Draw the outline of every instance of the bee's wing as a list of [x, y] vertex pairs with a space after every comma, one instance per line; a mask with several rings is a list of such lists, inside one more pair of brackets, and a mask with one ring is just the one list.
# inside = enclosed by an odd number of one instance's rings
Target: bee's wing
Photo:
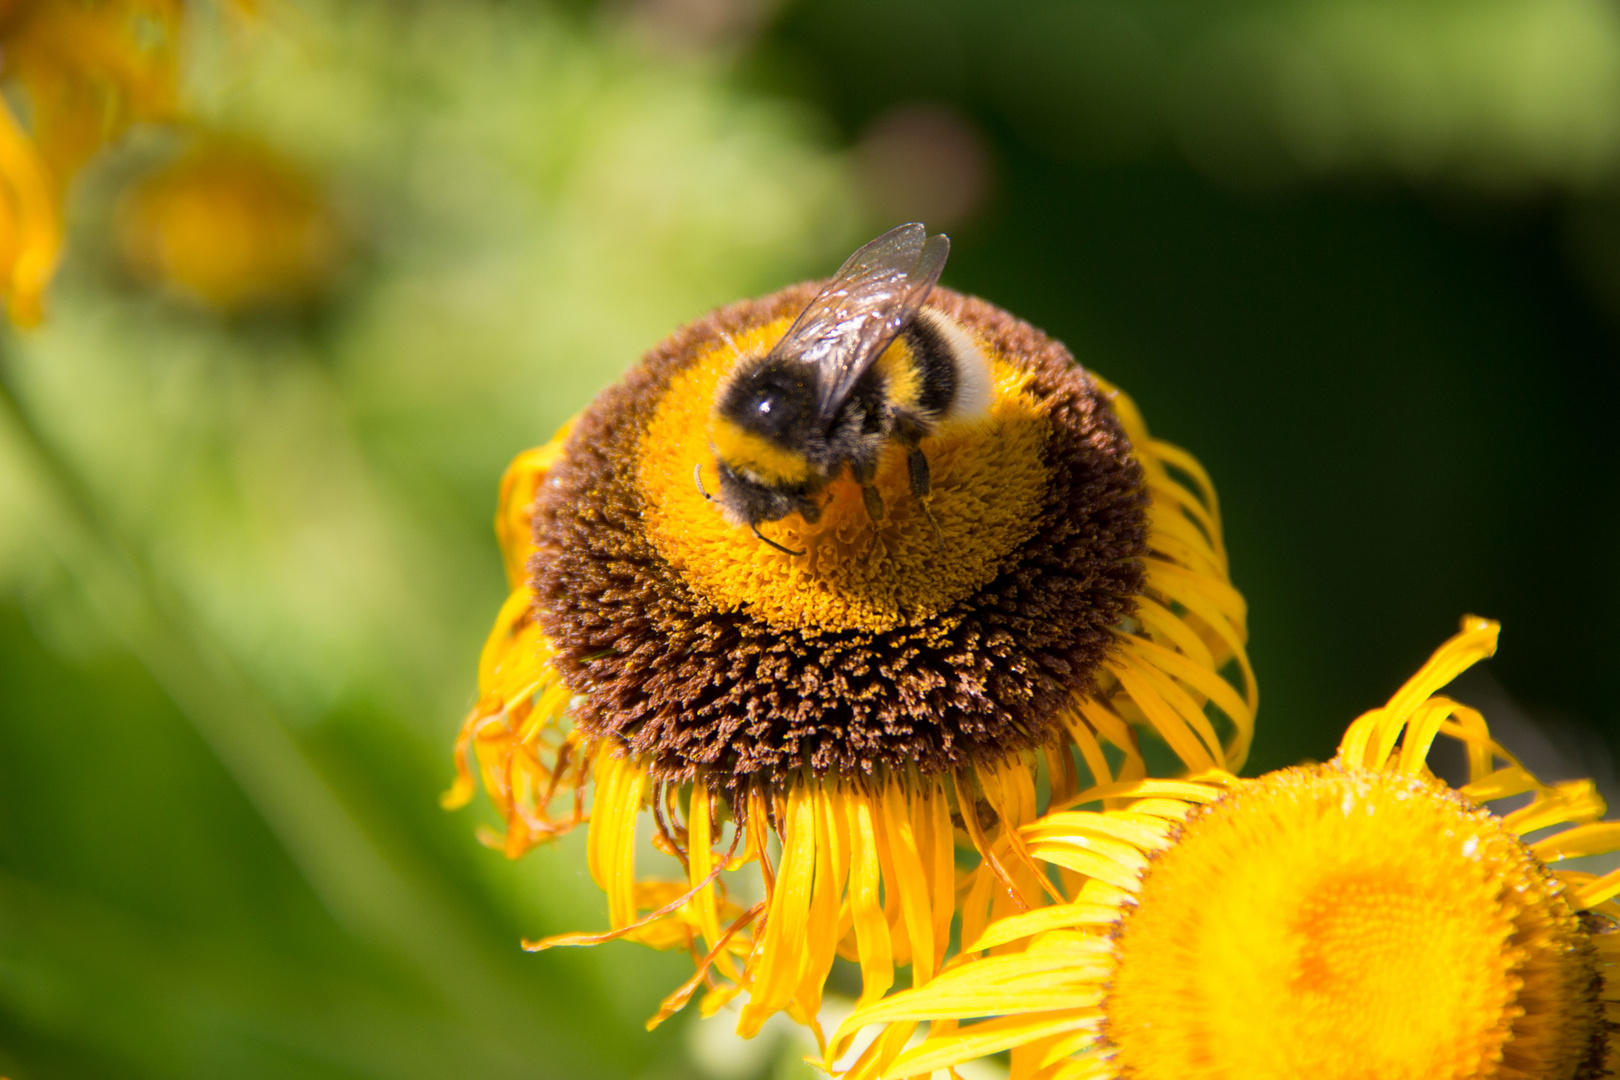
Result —
[[923, 224], [913, 223], [895, 228], [857, 250], [802, 312], [772, 352], [777, 355], [789, 355], [816, 368], [819, 375], [818, 415], [828, 421], [849, 395], [858, 379], [912, 320], [939, 277], [949, 252], [949, 239], [941, 233], [929, 238]]

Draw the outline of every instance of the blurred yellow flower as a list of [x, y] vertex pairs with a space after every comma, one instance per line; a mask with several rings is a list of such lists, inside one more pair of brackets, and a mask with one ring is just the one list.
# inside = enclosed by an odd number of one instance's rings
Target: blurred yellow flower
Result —
[[137, 275], [211, 307], [226, 311], [305, 301], [323, 292], [341, 263], [345, 245], [342, 228], [318, 184], [303, 172], [262, 145], [210, 138], [167, 168], [139, 183], [124, 200], [119, 215], [119, 241], [125, 260]]
[[42, 315], [42, 295], [59, 261], [63, 238], [62, 205], [66, 187], [91, 154], [135, 121], [172, 119], [176, 112], [177, 57], [183, 12], [183, 0], [5, 0], [0, 5], [0, 74], [23, 89], [29, 121], [24, 126], [7, 103], [0, 99], [0, 292], [7, 300], [13, 320], [27, 326]]
[[[946, 958], [957, 913], [969, 928], [1063, 898], [1035, 863], [1019, 829], [1037, 816], [1041, 786], [1062, 801], [1083, 786], [1146, 776], [1139, 732], [1156, 734], [1187, 768], [1239, 767], [1252, 734], [1256, 692], [1245, 654], [1244, 602], [1230, 584], [1213, 489], [1186, 452], [1151, 437], [1130, 399], [1076, 366], [1065, 348], [995, 306], [936, 288], [928, 303], [966, 329], [992, 362], [995, 386], [987, 418], [928, 440], [937, 536], [912, 499], [904, 456], [894, 446], [874, 480], [890, 512], [874, 522], [853, 480], [837, 479], [815, 524], [793, 516], [775, 527], [804, 557], [769, 548], [717, 514], [694, 483], [694, 468], [714, 470], [705, 424], [718, 383], [746, 352], [769, 349], [819, 289], [810, 283], [722, 309], [676, 333], [550, 444], [519, 456], [503, 480], [496, 524], [512, 592], [482, 653], [479, 700], [462, 729], [450, 806], [466, 804], [475, 789], [471, 758], [507, 828], [497, 842], [513, 857], [589, 818], [589, 870], [608, 896], [610, 931], [550, 938], [534, 948], [625, 938], [693, 952], [698, 974], [667, 1000], [654, 1024], [706, 986], [705, 1015], [746, 990], [737, 1029], [747, 1037], [777, 1010], [809, 1025], [832, 1057], [815, 1018], [835, 955], [860, 963], [863, 1003], [881, 999], [907, 964], [913, 985], [927, 984]], [[636, 828], [650, 815], [657, 849], [680, 862], [679, 880], [649, 880], [638, 874]], [[726, 878], [752, 864], [753, 881]]]
[[[962, 962], [929, 985], [856, 1011], [845, 1029], [886, 1021], [909, 1033], [922, 1019], [933, 1022], [928, 1040], [885, 1063], [883, 1075], [908, 1078], [1010, 1048], [1014, 1078], [1180, 1080], [1221, 1077], [1583, 1080], [1608, 1075], [1620, 1062], [1620, 877], [1549, 868], [1561, 859], [1620, 850], [1620, 822], [1597, 822], [1605, 807], [1589, 780], [1543, 785], [1494, 742], [1478, 712], [1432, 693], [1496, 648], [1497, 624], [1472, 617], [1387, 704], [1352, 723], [1333, 762], [1242, 779], [1217, 771], [1185, 781], [1148, 781], [1087, 792], [1080, 800], [1113, 799], [1114, 810], [1052, 813], [1022, 830], [1035, 858], [1088, 876], [1074, 904], [1005, 919], [979, 935]], [[1470, 781], [1455, 791], [1429, 773], [1425, 761], [1438, 734], [1458, 740], [1467, 752]], [[1498, 799], [1521, 803], [1497, 816], [1483, 805]]]

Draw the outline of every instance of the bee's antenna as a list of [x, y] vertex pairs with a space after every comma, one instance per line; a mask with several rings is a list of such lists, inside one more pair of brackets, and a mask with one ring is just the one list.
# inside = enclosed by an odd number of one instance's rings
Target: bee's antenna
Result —
[[705, 490], [701, 477], [701, 462], [694, 464], [694, 481], [698, 491], [707, 501], [713, 501], [713, 497]]
[[751, 523], [750, 528], [756, 538], [773, 548], [785, 554], [795, 557], [802, 557], [806, 552], [792, 550], [764, 536], [759, 530], [756, 523]]

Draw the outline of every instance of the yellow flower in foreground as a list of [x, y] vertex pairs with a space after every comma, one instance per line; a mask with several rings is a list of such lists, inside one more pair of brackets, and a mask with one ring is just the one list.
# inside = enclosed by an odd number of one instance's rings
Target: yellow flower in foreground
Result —
[[183, 13], [183, 0], [6, 0], [0, 4], [0, 73], [19, 84], [26, 95], [30, 125], [26, 131], [8, 105], [0, 99], [0, 287], [14, 320], [27, 325], [39, 320], [43, 293], [59, 261], [63, 239], [62, 202], [68, 184], [91, 155], [135, 121], [172, 119], [175, 114], [178, 41]]
[[[1620, 1062], [1620, 869], [1603, 876], [1548, 867], [1563, 859], [1620, 850], [1620, 822], [1596, 822], [1605, 808], [1589, 780], [1543, 785], [1494, 742], [1478, 712], [1432, 693], [1496, 648], [1497, 624], [1472, 617], [1386, 705], [1356, 720], [1328, 765], [1284, 769], [1250, 781], [1218, 771], [1184, 781], [1148, 781], [1085, 793], [1080, 800], [1112, 799], [1116, 810], [1053, 813], [1021, 830], [1036, 859], [1088, 876], [1074, 904], [1007, 918], [979, 936], [963, 960], [928, 985], [857, 1011], [847, 1029], [886, 1020], [908, 1035], [922, 1019], [934, 1023], [928, 1040], [885, 1063], [884, 1076], [910, 1077], [1011, 1048], [1014, 1078], [1177, 1080], [1208, 1078], [1511, 1078], [1565, 1080], [1611, 1075]], [[1429, 773], [1424, 762], [1437, 734], [1458, 740], [1467, 750], [1470, 782], [1455, 791]], [[1498, 799], [1515, 805], [1497, 816], [1484, 806]]]
[[[987, 415], [925, 438], [937, 535], [911, 490], [903, 448], [890, 445], [874, 481], [889, 512], [874, 523], [854, 481], [834, 480], [815, 525], [795, 515], [771, 524], [786, 552], [725, 521], [694, 484], [694, 468], [717, 490], [706, 426], [717, 386], [744, 354], [769, 350], [818, 291], [814, 282], [723, 309], [677, 332], [549, 444], [519, 456], [502, 481], [497, 527], [512, 591], [482, 654], [479, 700], [461, 731], [452, 807], [472, 798], [471, 755], [507, 830], [497, 842], [513, 857], [589, 819], [588, 867], [607, 895], [610, 933], [562, 935], [532, 948], [624, 938], [693, 952], [698, 974], [667, 1000], [655, 1024], [706, 985], [705, 1015], [746, 990], [737, 1030], [749, 1037], [779, 1009], [813, 1027], [835, 955], [860, 963], [863, 1003], [881, 998], [908, 964], [912, 985], [925, 985], [943, 964], [957, 912], [974, 934], [993, 917], [1043, 907], [1060, 889], [1039, 870], [1021, 829], [1038, 815], [1038, 776], [1060, 802], [1090, 785], [1146, 776], [1139, 732], [1156, 733], [1188, 768], [1238, 767], [1252, 734], [1255, 691], [1245, 655], [1244, 602], [1229, 584], [1214, 495], [1200, 467], [1184, 452], [1151, 438], [1131, 402], [1078, 367], [1062, 346], [992, 305], [935, 288], [927, 304], [956, 322], [989, 359], [995, 382]], [[644, 814], [676, 879], [644, 878], [634, 834]]]
[[206, 139], [173, 164], [141, 182], [126, 198], [120, 210], [119, 232], [125, 260], [136, 273], [206, 305], [227, 311], [306, 301], [320, 294], [330, 282], [343, 256], [344, 241], [339, 223], [318, 185], [295, 166], [264, 147], [248, 142]]

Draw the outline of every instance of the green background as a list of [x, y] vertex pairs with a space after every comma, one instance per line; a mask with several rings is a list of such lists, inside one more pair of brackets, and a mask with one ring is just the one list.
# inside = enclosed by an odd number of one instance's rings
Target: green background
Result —
[[1220, 489], [1234, 580], [1247, 597], [1262, 707], [1250, 772], [1330, 755], [1346, 722], [1383, 700], [1470, 611], [1503, 620], [1501, 655], [1461, 685], [1509, 743], [1550, 776], [1595, 775], [1613, 795], [1617, 710], [1609, 683], [1620, 640], [1617, 327], [1620, 291], [1620, 14], [1583, 0], [881, 4], [683, 0], [634, 4], [330, 3], [275, 6], [246, 28], [199, 5], [186, 96], [207, 126], [260, 139], [321, 179], [354, 241], [342, 276], [317, 305], [222, 317], [131, 280], [109, 239], [121, 191], [184, 146], [176, 132], [136, 131], [75, 186], [69, 255], [42, 328], [5, 342], [18, 392], [100, 523], [90, 530], [9, 427], [0, 438], [0, 1075], [50, 1077], [745, 1077], [802, 1072], [792, 1042], [740, 1047], [683, 1017], [648, 1036], [641, 1023], [689, 967], [630, 945], [526, 956], [516, 941], [604, 921], [576, 836], [513, 864], [473, 840], [488, 810], [439, 811], [478, 650], [504, 589], [489, 524], [498, 474], [674, 326], [720, 303], [823, 273], [881, 228], [940, 207], [955, 246], [944, 280], [1039, 324], [1139, 401], [1155, 433], [1195, 453]]

